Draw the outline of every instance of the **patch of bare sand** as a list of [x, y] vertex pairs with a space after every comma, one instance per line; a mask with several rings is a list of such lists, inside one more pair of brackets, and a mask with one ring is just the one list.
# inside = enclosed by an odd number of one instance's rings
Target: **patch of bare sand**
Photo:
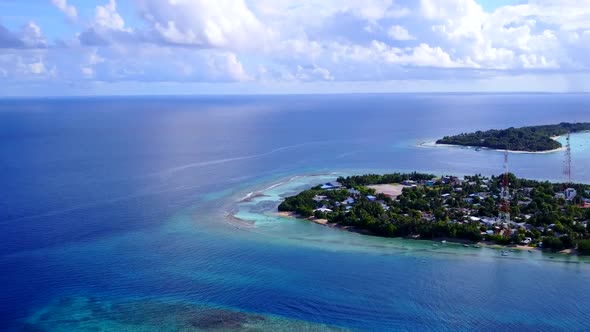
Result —
[[400, 184], [381, 184], [379, 185], [371, 185], [367, 187], [374, 189], [375, 189], [377, 193], [381, 193], [386, 195], [394, 199], [401, 195], [403, 190], [405, 186]]

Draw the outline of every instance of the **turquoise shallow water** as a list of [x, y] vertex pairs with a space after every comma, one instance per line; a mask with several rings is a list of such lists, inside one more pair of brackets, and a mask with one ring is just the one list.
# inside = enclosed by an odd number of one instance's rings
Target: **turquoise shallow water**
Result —
[[[0, 102], [1, 168], [0, 219], [0, 306], [3, 330], [253, 330], [325, 330], [332, 329], [424, 331], [586, 331], [590, 325], [587, 298], [590, 294], [588, 261], [577, 257], [521, 252], [502, 258], [496, 250], [467, 248], [450, 244], [435, 247], [429, 242], [368, 237], [302, 221], [277, 217], [273, 212], [281, 196], [342, 174], [414, 170], [445, 174], [501, 173], [503, 153], [462, 149], [417, 148], [418, 143], [449, 134], [480, 129], [569, 121], [590, 121], [587, 109], [590, 99], [587, 95], [359, 95], [345, 96], [206, 98], [138, 98], [47, 100], [7, 100]], [[563, 152], [544, 155], [510, 155], [510, 167], [518, 176], [562, 181]], [[572, 136], [573, 179], [590, 183], [587, 133]], [[240, 203], [249, 193], [265, 194]]]

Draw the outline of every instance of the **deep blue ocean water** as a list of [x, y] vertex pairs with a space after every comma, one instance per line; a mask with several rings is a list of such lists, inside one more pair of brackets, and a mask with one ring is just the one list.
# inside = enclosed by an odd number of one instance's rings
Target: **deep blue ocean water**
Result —
[[[417, 145], [449, 134], [504, 127], [590, 120], [590, 95], [434, 95], [410, 95], [80, 98], [62, 99], [9, 99], [0, 101], [0, 320], [3, 330], [176, 330], [182, 328], [248, 328], [306, 330], [336, 328], [370, 330], [434, 331], [590, 331], [590, 261], [573, 257], [518, 253], [504, 260], [489, 248], [474, 252], [434, 250], [430, 243], [374, 238], [272, 216], [264, 210], [276, 203], [268, 201], [249, 207], [253, 222], [242, 228], [227, 216], [237, 211], [240, 197], [278, 183], [288, 183], [294, 176], [373, 171], [428, 171], [437, 174], [499, 174], [502, 170], [503, 153], [455, 148], [425, 148]], [[521, 177], [562, 181], [563, 153], [547, 154], [511, 154], [509, 169]], [[573, 179], [590, 184], [590, 134], [573, 135]], [[222, 323], [212, 317], [225, 317]]]

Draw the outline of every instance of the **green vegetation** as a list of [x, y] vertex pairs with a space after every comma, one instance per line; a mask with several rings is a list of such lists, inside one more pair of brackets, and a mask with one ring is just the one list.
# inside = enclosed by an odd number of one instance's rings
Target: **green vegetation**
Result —
[[[350, 227], [384, 237], [408, 237], [425, 239], [442, 238], [452, 238], [478, 242], [484, 240], [503, 245], [514, 244], [526, 244], [552, 250], [559, 250], [578, 247], [580, 254], [590, 254], [590, 210], [582, 204], [590, 201], [590, 186], [579, 184], [566, 185], [517, 178], [510, 173], [511, 219], [510, 223], [501, 223], [498, 218], [498, 199], [502, 180], [501, 176], [486, 177], [479, 175], [467, 176], [462, 179], [450, 176], [435, 179], [433, 175], [417, 173], [402, 174], [397, 173], [382, 175], [373, 174], [339, 178], [337, 187], [324, 189], [320, 185], [285, 199], [277, 208], [281, 211], [290, 211], [306, 218], [327, 219], [329, 223]], [[375, 184], [397, 184], [404, 183], [402, 193], [397, 197], [390, 197], [367, 186]], [[566, 198], [564, 192], [566, 188], [577, 193]]]
[[551, 137], [563, 135], [569, 132], [573, 133], [583, 131], [590, 130], [590, 123], [562, 123], [555, 125], [534, 126], [518, 128], [510, 128], [502, 130], [498, 130], [478, 131], [474, 133], [464, 133], [454, 136], [447, 136], [437, 141], [436, 144], [448, 144], [466, 146], [482, 147], [494, 149], [535, 152], [557, 149], [562, 147], [561, 143], [554, 140]]
[[338, 178], [337, 181], [344, 186], [352, 188], [354, 187], [368, 185], [382, 184], [401, 183], [408, 180], [413, 181], [420, 181], [433, 179], [434, 175], [430, 174], [425, 174], [414, 172], [407, 174], [401, 173], [383, 174], [385, 175], [373, 174], [369, 174], [360, 176], [342, 177]]
[[590, 255], [590, 240], [580, 240], [578, 243], [578, 251], [583, 255]]

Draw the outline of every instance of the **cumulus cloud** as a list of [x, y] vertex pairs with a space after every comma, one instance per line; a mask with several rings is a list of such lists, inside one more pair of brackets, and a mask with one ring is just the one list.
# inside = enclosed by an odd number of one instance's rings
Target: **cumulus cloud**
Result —
[[20, 38], [23, 43], [26, 47], [35, 48], [41, 48], [47, 46], [47, 41], [43, 35], [40, 27], [36, 23], [32, 21], [23, 26], [22, 30], [20, 34]]
[[235, 54], [231, 53], [222, 53], [224, 54], [213, 55], [209, 58], [208, 67], [212, 77], [218, 80], [227, 81], [246, 81], [250, 80], [250, 76], [246, 72]]
[[109, 2], [103, 5], [99, 5], [95, 7], [95, 12], [94, 19], [88, 25], [85, 31], [78, 35], [78, 40], [81, 44], [89, 46], [106, 46], [115, 43], [135, 43], [139, 41], [138, 37], [132, 28], [126, 26], [124, 19], [117, 10], [117, 4], [115, 0], [109, 0]]
[[401, 26], [397, 25], [394, 25], [389, 28], [388, 33], [389, 37], [394, 40], [404, 41], [417, 39], [409, 33], [408, 30]]
[[262, 47], [274, 37], [274, 32], [256, 17], [244, 0], [219, 0], [215, 1], [199, 0], [176, 0], [172, 1], [142, 0], [141, 5], [143, 16], [157, 35], [166, 43], [204, 48], [251, 49]]
[[116, 0], [109, 0], [109, 3], [101, 6], [96, 6], [95, 19], [95, 26], [101, 29], [117, 30], [122, 31], [129, 30], [125, 28], [125, 23], [123, 19], [117, 10]]
[[298, 65], [294, 74], [287, 74], [287, 78], [296, 80], [301, 81], [314, 81], [319, 80], [330, 81], [334, 80], [334, 78], [328, 69], [320, 67], [313, 65], [304, 67], [300, 65]]
[[16, 55], [0, 61], [4, 79], [16, 76], [13, 66], [33, 77], [57, 77], [64, 80], [137, 81], [219, 82], [288, 81], [308, 82], [321, 81], [378, 81], [408, 79], [432, 80], [451, 77], [467, 79], [498, 75], [550, 74], [590, 71], [590, 2], [569, 0], [557, 2], [546, 0], [533, 0], [517, 5], [501, 6], [492, 11], [484, 9], [476, 0], [227, 0], [134, 0], [140, 22], [122, 15], [115, 0], [102, 0], [87, 18], [66, 0], [52, 0], [53, 5], [77, 22], [71, 36], [59, 36], [64, 42], [58, 45], [49, 43], [37, 23], [27, 22], [20, 30], [12, 31], [0, 25], [0, 48], [8, 49]]
[[23, 50], [23, 53], [19, 54], [10, 53], [0, 54], [0, 66], [2, 73], [3, 79], [10, 79], [16, 81], [35, 81], [52, 79], [56, 78], [58, 72], [56, 66], [47, 62], [44, 51], [40, 52], [36, 50]]
[[47, 41], [42, 32], [40, 27], [34, 22], [30, 21], [22, 27], [19, 32], [12, 32], [0, 24], [0, 48], [43, 48], [47, 47]]
[[39, 62], [36, 62], [28, 64], [28, 67], [31, 73], [36, 74], [42, 74], [46, 72], [47, 70], [44, 63], [41, 61], [37, 61]]
[[52, 4], [65, 14], [68, 18], [72, 20], [76, 20], [78, 16], [78, 14], [77, 9], [73, 6], [68, 4], [66, 0], [51, 0]]
[[[580, 15], [571, 10], [557, 11], [561, 14], [551, 15], [552, 6], [544, 7], [541, 11], [540, 6], [545, 6], [549, 4], [543, 1], [522, 5], [501, 7], [491, 13], [485, 12], [482, 7], [473, 0], [421, 0], [421, 12], [424, 18], [429, 19], [432, 23], [432, 31], [437, 35], [444, 38], [446, 47], [454, 49], [457, 55], [470, 59], [483, 68], [498, 69], [517, 69], [521, 68], [550, 69], [575, 66], [569, 56], [564, 50], [563, 43], [558, 36], [565, 30], [568, 24], [566, 17], [576, 18]], [[577, 7], [583, 12], [590, 14], [590, 10]], [[565, 17], [564, 12], [570, 12]]]

